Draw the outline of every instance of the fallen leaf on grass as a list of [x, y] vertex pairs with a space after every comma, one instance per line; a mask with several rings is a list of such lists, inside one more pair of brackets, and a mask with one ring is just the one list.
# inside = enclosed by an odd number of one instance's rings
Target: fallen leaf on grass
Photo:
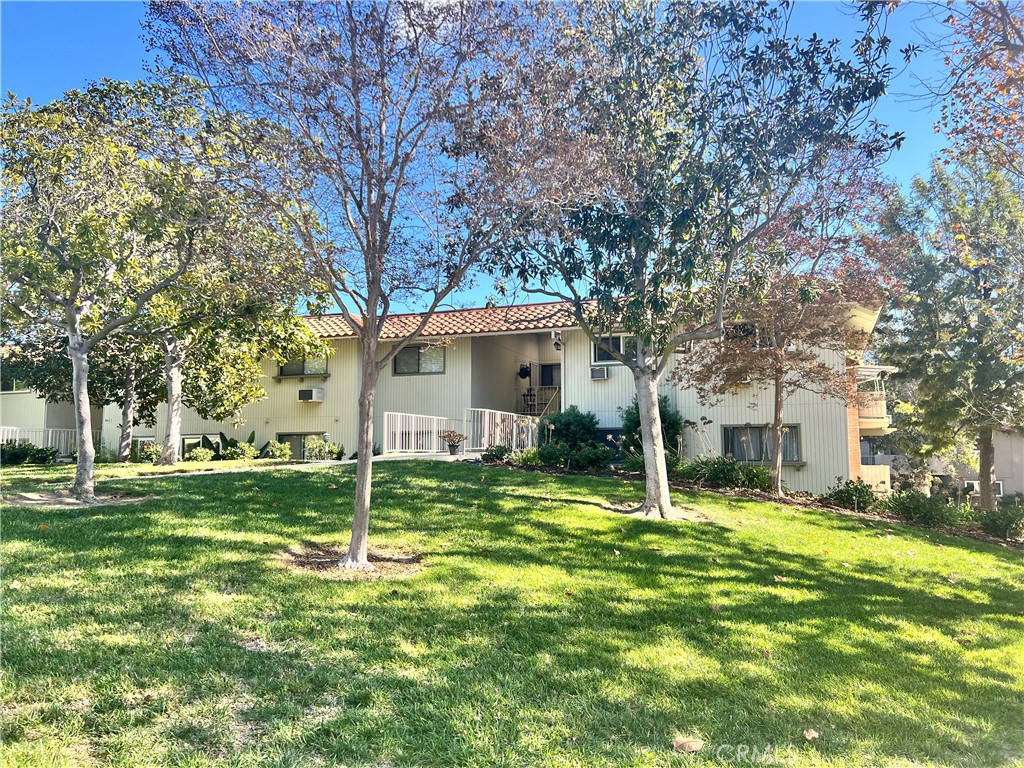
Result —
[[677, 752], [694, 753], [702, 749], [705, 745], [705, 741], [692, 737], [676, 736], [673, 740], [673, 749]]
[[613, 552], [615, 556], [619, 556], [621, 554], [619, 550], [615, 549], [613, 549]]
[[328, 487], [330, 489], [336, 489], [337, 487], [337, 485], [332, 483], [333, 484], [329, 484]]
[[20, 581], [14, 580], [8, 586], [9, 589], [14, 590], [20, 590], [24, 587]]
[[777, 574], [773, 577], [775, 582], [786, 582], [790, 579], [787, 577]]
[[662, 551], [662, 548], [657, 546], [652, 546], [648, 548], [650, 549], [648, 550], [655, 551]]
[[710, 605], [710, 610], [715, 613], [720, 613], [721, 611], [721, 606], [718, 604], [714, 604]]
[[970, 645], [973, 641], [973, 639], [968, 637], [958, 637], [954, 638], [955, 642], [956, 642], [962, 646]]
[[573, 592], [569, 590], [565, 590], [565, 594], [568, 596], [574, 596], [574, 592]]
[[766, 650], [767, 651], [764, 651], [762, 655], [764, 659], [769, 660], [773, 657], [772, 656], [771, 652]]
[[843, 562], [842, 565], [843, 567], [847, 568], [851, 568], [852, 566], [851, 564], [847, 562]]
[[49, 530], [49, 526], [45, 524], [41, 524], [37, 526], [37, 530], [44, 531]]
[[821, 738], [819, 732], [814, 729], [809, 728], [804, 730], [803, 736], [805, 740], [812, 743], [817, 741]]

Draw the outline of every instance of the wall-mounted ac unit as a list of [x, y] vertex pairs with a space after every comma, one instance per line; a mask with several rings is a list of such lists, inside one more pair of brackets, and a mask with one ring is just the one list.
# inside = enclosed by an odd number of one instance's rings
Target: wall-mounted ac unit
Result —
[[590, 368], [590, 376], [591, 380], [608, 380], [608, 367], [604, 366], [595, 366]]
[[298, 389], [298, 402], [324, 402], [324, 389], [320, 388], [309, 388], [307, 389]]

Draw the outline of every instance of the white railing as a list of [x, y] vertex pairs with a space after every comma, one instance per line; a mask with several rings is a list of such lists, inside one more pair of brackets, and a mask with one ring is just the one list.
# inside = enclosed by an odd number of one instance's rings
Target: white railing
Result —
[[502, 445], [507, 446], [516, 452], [537, 446], [537, 419], [533, 417], [488, 409], [468, 408], [465, 412], [465, 425], [467, 437], [466, 451], [483, 451], [490, 447]]
[[460, 431], [461, 425], [446, 418], [404, 413], [384, 412], [384, 430], [383, 453], [448, 453], [448, 446], [440, 437], [440, 433], [450, 429]]
[[[41, 447], [52, 447], [57, 449], [58, 456], [69, 456], [77, 450], [77, 434], [75, 429], [59, 429], [27, 428], [0, 426], [0, 442], [14, 441], [19, 442], [26, 442]], [[101, 430], [93, 430], [92, 434], [94, 446], [99, 447]]]

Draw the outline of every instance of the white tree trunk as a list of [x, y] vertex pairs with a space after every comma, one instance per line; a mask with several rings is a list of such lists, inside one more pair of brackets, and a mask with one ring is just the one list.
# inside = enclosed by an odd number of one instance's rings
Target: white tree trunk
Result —
[[645, 366], [633, 371], [637, 392], [637, 398], [644, 458], [646, 494], [643, 510], [649, 515], [656, 513], [663, 518], [667, 517], [672, 507], [668, 481], [666, 458], [658, 398], [658, 377]]
[[373, 566], [368, 559], [368, 538], [372, 484], [374, 403], [378, 374], [376, 363], [376, 342], [362, 343], [362, 375], [358, 403], [356, 488], [355, 489], [352, 534], [347, 555], [341, 561], [341, 567], [355, 569], [372, 570]]
[[160, 341], [164, 354], [164, 372], [167, 391], [167, 419], [163, 449], [157, 464], [162, 465], [173, 465], [177, 463], [181, 439], [182, 403], [183, 353], [181, 341], [169, 334]]
[[130, 460], [135, 414], [136, 399], [135, 394], [136, 381], [134, 364], [129, 363], [125, 378], [125, 385], [121, 415], [120, 438], [117, 455], [117, 462], [126, 462]]
[[993, 510], [996, 506], [995, 486], [993, 430], [989, 427], [979, 429], [978, 445], [979, 455], [979, 473], [980, 507], [984, 510]]
[[75, 414], [77, 447], [77, 461], [73, 492], [77, 499], [88, 502], [95, 501], [94, 477], [95, 449], [92, 436], [91, 407], [88, 391], [88, 378], [89, 366], [86, 352], [81, 335], [75, 329], [68, 332], [69, 339], [68, 352], [72, 363], [73, 377], [73, 401]]
[[773, 492], [779, 496], [783, 496], [782, 481], [782, 452], [784, 409], [784, 382], [782, 372], [777, 372], [774, 381], [774, 411], [772, 429], [772, 476]]

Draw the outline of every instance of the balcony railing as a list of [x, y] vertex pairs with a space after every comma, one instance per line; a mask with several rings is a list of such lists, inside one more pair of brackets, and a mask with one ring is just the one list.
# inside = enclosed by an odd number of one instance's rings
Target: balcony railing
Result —
[[[29, 443], [41, 447], [52, 447], [57, 449], [58, 456], [63, 457], [71, 456], [77, 449], [77, 432], [73, 429], [62, 429], [28, 428], [0, 426], [0, 442], [12, 441]], [[93, 445], [99, 447], [101, 430], [92, 430]]]
[[449, 429], [461, 431], [461, 423], [441, 417], [392, 412], [384, 412], [384, 438], [383, 453], [437, 453], [448, 452], [448, 444], [441, 439], [440, 434]]

